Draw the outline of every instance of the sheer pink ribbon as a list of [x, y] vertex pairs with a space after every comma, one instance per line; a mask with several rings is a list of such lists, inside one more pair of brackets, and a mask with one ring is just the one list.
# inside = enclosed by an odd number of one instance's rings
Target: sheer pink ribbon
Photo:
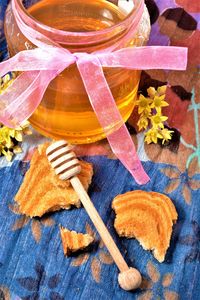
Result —
[[[110, 50], [102, 52], [89, 54], [85, 53], [71, 53], [49, 38], [26, 24], [26, 15], [20, 12], [17, 1], [12, 0], [12, 6], [16, 21], [20, 30], [37, 48], [20, 52], [8, 60], [0, 64], [0, 77], [10, 71], [24, 71], [16, 79], [10, 87], [0, 97], [0, 121], [9, 127], [13, 127], [30, 117], [40, 103], [45, 92], [50, 82], [67, 67], [72, 64], [76, 63], [92, 106], [101, 125], [104, 130], [110, 145], [115, 154], [132, 175], [138, 184], [144, 184], [149, 181], [149, 177], [145, 172], [137, 155], [135, 147], [131, 137], [118, 110], [111, 92], [105, 78], [102, 67], [137, 69], [168, 69], [185, 70], [187, 62], [187, 48], [171, 47], [159, 47], [161, 46], [125, 48], [115, 51]], [[138, 24], [142, 16], [144, 3], [143, 0], [138, 16]]]

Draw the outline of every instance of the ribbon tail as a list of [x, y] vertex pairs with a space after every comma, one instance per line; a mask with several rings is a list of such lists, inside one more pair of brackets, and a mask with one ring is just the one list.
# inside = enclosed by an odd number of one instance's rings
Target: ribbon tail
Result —
[[80, 73], [91, 104], [95, 112], [99, 122], [104, 130], [110, 145], [113, 151], [118, 158], [122, 163], [129, 171], [132, 175], [138, 184], [145, 184], [149, 181], [149, 177], [145, 172], [141, 163], [137, 155], [135, 147], [131, 137], [119, 112], [114, 99], [105, 78], [102, 68], [101, 64], [98, 58], [92, 55], [85, 55], [78, 57], [77, 64]]

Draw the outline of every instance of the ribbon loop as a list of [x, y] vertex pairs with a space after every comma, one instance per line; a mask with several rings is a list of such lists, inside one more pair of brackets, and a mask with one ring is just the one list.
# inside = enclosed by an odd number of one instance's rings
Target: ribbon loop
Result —
[[187, 58], [186, 60], [188, 49], [184, 47], [162, 46], [146, 46], [140, 47], [125, 48], [109, 53], [105, 52], [97, 55], [103, 67], [121, 67], [121, 68], [146, 70], [151, 69], [167, 69], [165, 70], [171, 69], [182, 70], [186, 69], [187, 65]]

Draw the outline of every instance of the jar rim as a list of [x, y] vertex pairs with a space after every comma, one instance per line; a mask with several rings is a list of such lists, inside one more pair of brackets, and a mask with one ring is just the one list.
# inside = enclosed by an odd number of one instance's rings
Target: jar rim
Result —
[[[121, 31], [122, 32], [131, 26], [135, 21], [135, 28], [139, 24], [143, 11], [144, 4], [144, 0], [134, 0], [134, 7], [130, 13], [121, 21], [116, 24], [110, 26], [110, 27], [96, 31], [79, 32], [63, 31], [65, 30], [56, 29], [45, 24], [41, 22], [32, 16], [23, 5], [22, 0], [12, 0], [15, 1], [16, 7], [22, 18], [26, 24], [40, 30], [45, 33], [54, 40], [57, 39], [56, 42], [62, 43], [63, 39], [71, 37], [80, 38], [84, 39], [81, 41], [80, 39], [80, 44], [86, 41], [86, 39], [95, 37], [101, 39], [103, 36], [111, 34], [115, 31], [118, 35]], [[94, 44], [94, 39], [93, 42]]]

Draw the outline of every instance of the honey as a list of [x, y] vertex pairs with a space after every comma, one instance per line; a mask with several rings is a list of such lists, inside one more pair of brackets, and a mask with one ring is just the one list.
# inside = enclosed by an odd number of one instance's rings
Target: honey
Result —
[[[91, 106], [76, 64], [73, 64], [67, 68], [51, 82], [45, 94], [41, 103], [30, 119], [32, 124], [38, 131], [47, 136], [55, 138], [63, 138], [73, 143], [88, 143], [103, 139], [105, 135]], [[101, 31], [114, 25], [119, 24], [126, 18], [127, 12], [110, 1], [104, 0], [42, 0], [31, 6], [28, 10], [29, 14], [38, 21], [52, 28], [68, 32], [96, 32]], [[122, 117], [126, 121], [130, 115], [134, 107], [140, 75], [140, 71], [115, 68], [104, 68], [104, 73], [107, 81]], [[103, 49], [104, 45], [102, 42], [85, 45], [80, 45], [77, 41], [77, 45], [61, 45], [73, 52], [92, 52], [99, 49]], [[25, 48], [32, 43], [20, 39], [18, 46], [14, 40], [9, 39], [8, 45], [11, 56]], [[133, 38], [126, 47], [137, 45], [137, 39], [134, 35]], [[112, 36], [107, 44], [111, 44], [115, 42], [116, 36]], [[9, 28], [5, 25], [7, 36], [9, 36]], [[106, 108], [102, 107], [102, 110]]]

